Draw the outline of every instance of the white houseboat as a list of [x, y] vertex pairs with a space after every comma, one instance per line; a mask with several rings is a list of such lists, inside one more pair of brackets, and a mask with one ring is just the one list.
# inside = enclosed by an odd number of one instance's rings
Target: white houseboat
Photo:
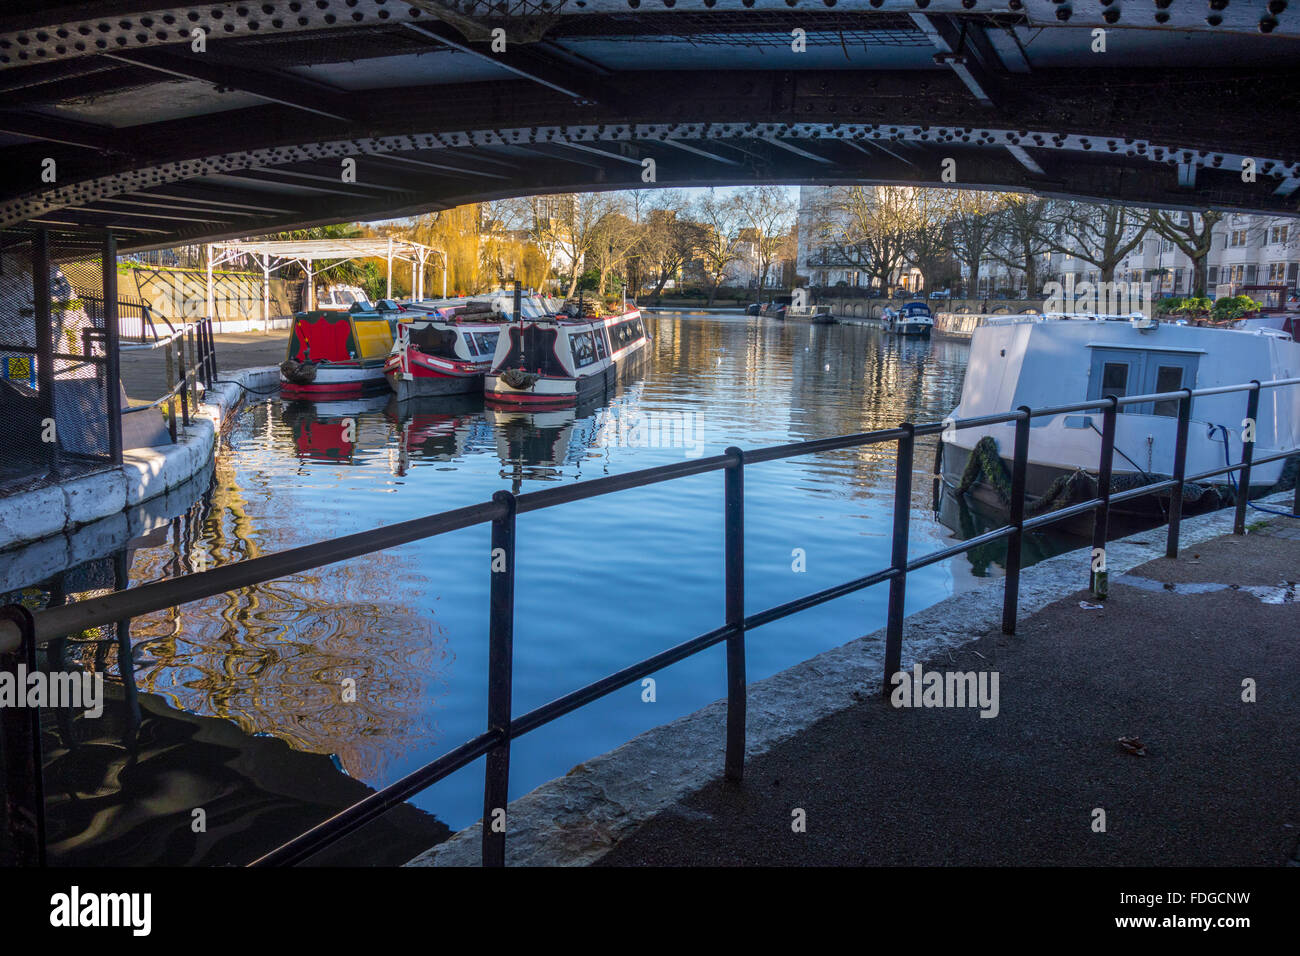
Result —
[[[1141, 316], [1048, 315], [988, 316], [987, 324], [974, 331], [960, 403], [952, 412], [953, 420], [1002, 413], [1021, 406], [1042, 407], [1069, 404], [1112, 395], [1120, 397], [1300, 377], [1300, 344], [1276, 330], [1240, 331], [1157, 322]], [[1031, 515], [1095, 496], [1103, 417], [1100, 411], [1033, 418], [1028, 449], [1026, 512]], [[1006, 514], [1015, 423], [956, 430], [943, 438], [939, 471], [947, 489], [998, 513]], [[1177, 399], [1120, 407], [1116, 428], [1112, 491], [1161, 480], [1172, 476], [1178, 404]], [[1185, 473], [1192, 475], [1241, 461], [1246, 391], [1194, 398]], [[1262, 393], [1255, 433], [1255, 459], [1300, 449], [1300, 386], [1285, 386]], [[1148, 517], [1161, 516], [1169, 502], [1167, 492], [1115, 503], [1112, 514]], [[1222, 477], [1213, 485], [1188, 487], [1184, 507], [1199, 510], [1218, 505], [1231, 483]], [[1258, 494], [1282, 480], [1284, 461], [1256, 466], [1251, 475], [1251, 494]]]
[[532, 407], [558, 407], [574, 404], [612, 381], [619, 367], [645, 348], [648, 338], [639, 310], [631, 309], [620, 314], [606, 317], [575, 317], [564, 312], [523, 319], [503, 327], [492, 366], [484, 381], [485, 398], [492, 403]]
[[897, 311], [886, 307], [882, 316], [884, 331], [905, 336], [931, 337], [934, 324], [932, 313], [928, 306], [923, 302], [916, 301], [905, 304]]

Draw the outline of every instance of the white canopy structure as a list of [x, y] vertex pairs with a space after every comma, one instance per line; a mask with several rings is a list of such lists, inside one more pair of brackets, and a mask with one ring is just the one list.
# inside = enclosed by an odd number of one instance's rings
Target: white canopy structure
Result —
[[[359, 258], [385, 258], [387, 262], [386, 297], [392, 296], [392, 272], [394, 260], [410, 261], [412, 271], [412, 292], [416, 299], [424, 298], [424, 267], [432, 254], [441, 257], [443, 266], [443, 297], [446, 297], [447, 270], [445, 252], [413, 241], [388, 237], [285, 240], [245, 240], [209, 243], [207, 247], [207, 315], [213, 315], [214, 268], [248, 256], [254, 257], [263, 270], [263, 320], [270, 321], [270, 275], [288, 265], [295, 263], [302, 267], [308, 277], [306, 310], [315, 306], [315, 278], [344, 261]], [[313, 265], [319, 260], [337, 260], [317, 271]]]

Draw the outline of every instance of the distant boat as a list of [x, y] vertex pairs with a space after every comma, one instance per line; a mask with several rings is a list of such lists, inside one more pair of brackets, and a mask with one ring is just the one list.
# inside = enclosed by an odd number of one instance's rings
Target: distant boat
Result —
[[506, 292], [490, 296], [408, 302], [397, 323], [395, 340], [384, 368], [387, 381], [400, 401], [415, 397], [481, 393], [484, 375], [490, 367], [503, 323], [511, 319], [512, 299]]
[[[1050, 407], [1105, 397], [1164, 393], [1184, 388], [1207, 388], [1300, 376], [1300, 344], [1274, 330], [1245, 331], [1162, 323], [1135, 314], [1130, 316], [993, 315], [972, 334], [969, 362], [955, 419], [1003, 413], [1021, 406]], [[1100, 410], [1034, 419], [1030, 434], [1026, 491], [1028, 514], [1054, 509], [1095, 496], [1103, 417]], [[945, 487], [998, 513], [1006, 514], [1015, 423], [960, 429], [942, 443], [940, 471]], [[1167, 479], [1173, 472], [1178, 400], [1123, 406], [1117, 418], [1112, 484], [1114, 490]], [[1192, 475], [1241, 461], [1246, 391], [1194, 398], [1185, 472]], [[1255, 430], [1255, 459], [1300, 449], [1300, 387], [1283, 387], [1264, 393]], [[1167, 491], [1116, 503], [1111, 513], [1145, 517], [1161, 517], [1168, 502]], [[1221, 477], [1222, 484], [1188, 487], [1184, 506], [1217, 507], [1230, 482]], [[1283, 461], [1255, 466], [1251, 475], [1251, 494], [1259, 494], [1283, 479]], [[1076, 529], [1091, 525], [1091, 514], [1075, 522]]]
[[595, 389], [610, 384], [620, 366], [642, 350], [649, 340], [640, 312], [634, 308], [620, 314], [603, 317], [581, 317], [563, 311], [508, 324], [499, 340], [491, 369], [484, 379], [484, 395], [487, 402], [528, 407], [555, 407], [575, 404]]
[[889, 333], [906, 336], [930, 337], [934, 326], [933, 316], [929, 307], [924, 302], [917, 301], [904, 304], [898, 311], [886, 307], [883, 316], [884, 330]]

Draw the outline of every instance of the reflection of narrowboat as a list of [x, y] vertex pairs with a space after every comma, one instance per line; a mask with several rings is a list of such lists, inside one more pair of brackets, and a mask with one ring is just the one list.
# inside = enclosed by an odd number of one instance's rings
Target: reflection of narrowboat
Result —
[[906, 336], [918, 336], [927, 338], [931, 336], [934, 323], [930, 308], [923, 302], [916, 301], [904, 304], [898, 311], [886, 308], [884, 312], [884, 328], [886, 332]]
[[344, 401], [308, 401], [298, 400], [286, 402], [282, 412], [282, 419], [292, 430], [298, 455], [305, 459], [319, 461], [339, 461], [351, 459], [357, 447], [362, 414], [381, 410], [388, 398], [381, 395], [367, 399]]
[[487, 431], [486, 423], [482, 422], [483, 400], [480, 394], [436, 398], [391, 399], [385, 412], [389, 420], [399, 431], [399, 441], [396, 458], [393, 464], [394, 473], [400, 477], [408, 472], [413, 457], [418, 460], [443, 462], [455, 460], [473, 449], [473, 445], [486, 443], [486, 437], [475, 433]]
[[296, 313], [291, 327], [286, 359], [280, 366], [283, 397], [287, 398], [328, 399], [355, 397], [386, 388], [384, 365], [392, 346], [392, 329], [394, 321], [389, 314], [354, 308], [347, 312], [323, 310]]
[[621, 314], [605, 317], [577, 318], [564, 312], [523, 320], [506, 326], [499, 340], [491, 371], [485, 377], [485, 396], [489, 402], [534, 407], [557, 407], [572, 405], [613, 381], [619, 366], [640, 353], [649, 340], [639, 311], [632, 309]]
[[[398, 324], [392, 351], [385, 364], [386, 379], [400, 400], [422, 396], [434, 396], [480, 392], [484, 375], [491, 366], [502, 322], [511, 320], [512, 301], [502, 294], [485, 298], [423, 301], [410, 303]], [[524, 315], [544, 314], [541, 306], [524, 299]]]
[[495, 434], [497, 452], [503, 468], [501, 475], [512, 480], [512, 491], [519, 494], [523, 482], [529, 480], [554, 480], [561, 475], [564, 465], [580, 462], [596, 438], [596, 427], [592, 417], [597, 401], [585, 401], [573, 406], [540, 411], [528, 411], [518, 408], [487, 408], [485, 415]]

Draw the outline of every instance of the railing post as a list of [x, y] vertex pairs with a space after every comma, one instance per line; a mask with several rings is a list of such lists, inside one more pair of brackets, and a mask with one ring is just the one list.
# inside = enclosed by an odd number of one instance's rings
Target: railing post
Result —
[[176, 350], [176, 358], [179, 366], [178, 371], [178, 380], [182, 418], [182, 422], [185, 428], [190, 427], [189, 409], [188, 378], [185, 359], [185, 329], [182, 328], [174, 341], [174, 346]]
[[[5, 821], [12, 850], [12, 864], [20, 866], [45, 866], [45, 833], [44, 800], [40, 751], [40, 708], [21, 706], [0, 707], [0, 747], [4, 760]], [[26, 694], [27, 681], [18, 674], [20, 668], [30, 675], [37, 672], [33, 617], [29, 609], [21, 605], [12, 604], [0, 608], [0, 620], [9, 620], [18, 626], [22, 642], [16, 649], [0, 655], [0, 671], [12, 676], [18, 694]]]
[[211, 380], [215, 381], [218, 374], [218, 370], [215, 349], [215, 343], [212, 320], [210, 316], [204, 318], [204, 321], [208, 344], [209, 373]]
[[1012, 472], [1009, 524], [1014, 529], [1008, 540], [1005, 570], [1002, 633], [1008, 635], [1015, 634], [1022, 553], [1022, 526], [1024, 518], [1027, 465], [1027, 453], [1031, 423], [1031, 408], [1023, 405], [1018, 408], [1023, 417], [1016, 419]]
[[1184, 394], [1179, 400], [1178, 418], [1177, 422], [1173, 477], [1175, 484], [1171, 492], [1166, 549], [1166, 557], [1172, 559], [1178, 558], [1180, 531], [1190, 420], [1192, 393], [1190, 389], [1183, 389]]
[[105, 375], [109, 452], [111, 460], [118, 465], [122, 462], [121, 400], [120, 371], [120, 322], [117, 283], [116, 244], [115, 237], [109, 232], [105, 238], [101, 261], [102, 282], [104, 299], [103, 311], [105, 336], [104, 340], [106, 357]]
[[890, 579], [888, 599], [884, 675], [881, 692], [887, 696], [892, 692], [891, 677], [901, 670], [901, 648], [908, 548], [914, 444], [914, 426], [910, 423], [904, 423], [899, 426], [907, 433], [898, 440], [892, 532], [891, 566], [896, 575]]
[[169, 434], [173, 444], [177, 443], [177, 432], [175, 390], [176, 384], [174, 367], [175, 351], [174, 338], [165, 344], [165, 371]]
[[1098, 496], [1102, 501], [1094, 513], [1090, 586], [1094, 598], [1106, 598], [1108, 591], [1108, 574], [1105, 563], [1105, 548], [1108, 536], [1109, 504], [1118, 408], [1118, 398], [1111, 394], [1109, 403], [1103, 410], [1103, 425], [1098, 474]]
[[505, 865], [506, 811], [508, 796], [512, 689], [516, 497], [503, 489], [493, 494], [493, 500], [503, 506], [504, 514], [493, 519], [491, 536], [490, 622], [488, 676], [488, 731], [502, 734], [502, 740], [486, 756], [482, 832], [482, 866], [500, 867]]
[[724, 452], [731, 460], [724, 469], [725, 612], [727, 625], [733, 630], [726, 643], [727, 689], [727, 712], [725, 778], [739, 783], [743, 777], [746, 725], [747, 687], [746, 683], [744, 614], [745, 598], [744, 565], [744, 493], [743, 478], [744, 458], [742, 450], [733, 446]]
[[[1245, 519], [1249, 496], [1251, 476], [1259, 407], [1261, 384], [1259, 380], [1252, 380], [1248, 400], [1246, 417], [1248, 423], [1243, 429], [1242, 469], [1239, 476], [1237, 499], [1235, 503], [1235, 510], [1233, 535], [1245, 535]], [[1246, 428], [1250, 431], [1251, 442], [1245, 440]]]

